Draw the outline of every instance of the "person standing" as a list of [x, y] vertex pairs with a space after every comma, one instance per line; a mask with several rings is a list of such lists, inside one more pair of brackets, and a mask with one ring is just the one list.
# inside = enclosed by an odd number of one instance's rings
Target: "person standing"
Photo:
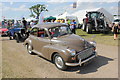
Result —
[[73, 33], [76, 34], [75, 28], [76, 30], [76, 24], [75, 20], [71, 20], [73, 21], [70, 23], [70, 28]]
[[69, 19], [68, 19], [66, 21], [68, 25], [69, 27], [71, 22]]
[[22, 24], [23, 22], [23, 26], [27, 31], [27, 22], [23, 16]]
[[115, 23], [112, 28], [112, 30], [114, 34], [114, 39], [115, 41], [118, 37], [118, 32], [119, 28], [118, 27], [118, 23]]
[[8, 28], [7, 26], [8, 29], [11, 27], [10, 22], [9, 20], [7, 24], [8, 24]]

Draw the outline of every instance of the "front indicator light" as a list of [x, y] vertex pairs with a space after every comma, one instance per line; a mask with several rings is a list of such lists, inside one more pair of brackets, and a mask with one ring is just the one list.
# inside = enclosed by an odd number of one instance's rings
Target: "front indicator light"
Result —
[[74, 57], [70, 58], [73, 60], [76, 60], [76, 58]]
[[94, 46], [93, 50], [95, 51], [96, 49]]

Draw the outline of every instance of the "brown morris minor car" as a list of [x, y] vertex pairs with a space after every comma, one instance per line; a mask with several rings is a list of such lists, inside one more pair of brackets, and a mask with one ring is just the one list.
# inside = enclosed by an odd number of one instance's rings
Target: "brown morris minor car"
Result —
[[24, 44], [25, 45], [26, 45], [28, 53], [31, 54], [35, 53], [49, 60], [53, 61], [57, 68], [61, 70], [63, 70], [67, 69], [67, 66], [76, 66], [80, 65], [81, 66], [82, 64], [87, 62], [91, 60], [97, 56], [95, 49], [96, 49], [95, 42], [89, 42], [84, 39], [81, 37], [77, 35], [73, 34], [68, 26], [68, 25], [60, 23], [45, 23], [43, 24], [38, 24], [33, 27], [30, 32], [30, 35], [26, 40]]

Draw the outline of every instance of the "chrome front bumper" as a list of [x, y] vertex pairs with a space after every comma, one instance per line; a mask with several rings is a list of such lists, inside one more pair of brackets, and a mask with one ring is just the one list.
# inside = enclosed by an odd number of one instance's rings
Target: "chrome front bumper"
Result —
[[68, 66], [76, 66], [80, 65], [80, 66], [84, 63], [96, 57], [97, 55], [97, 53], [94, 53], [96, 54], [82, 61], [81, 60], [80, 58], [79, 63], [64, 63]]

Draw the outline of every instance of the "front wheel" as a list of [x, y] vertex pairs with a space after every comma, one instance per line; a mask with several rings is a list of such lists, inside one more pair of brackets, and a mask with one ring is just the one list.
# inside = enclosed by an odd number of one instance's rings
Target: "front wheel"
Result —
[[91, 24], [87, 24], [86, 32], [89, 34], [92, 34], [92, 28]]
[[28, 53], [32, 55], [33, 54], [35, 53], [32, 52], [33, 48], [30, 44], [28, 44], [26, 45]]
[[62, 57], [58, 54], [55, 54], [54, 57], [54, 63], [57, 68], [61, 70], [66, 70], [67, 68], [67, 66], [66, 66], [64, 61]]
[[19, 43], [20, 42], [19, 35], [17, 34], [15, 34], [15, 38], [17, 43]]

